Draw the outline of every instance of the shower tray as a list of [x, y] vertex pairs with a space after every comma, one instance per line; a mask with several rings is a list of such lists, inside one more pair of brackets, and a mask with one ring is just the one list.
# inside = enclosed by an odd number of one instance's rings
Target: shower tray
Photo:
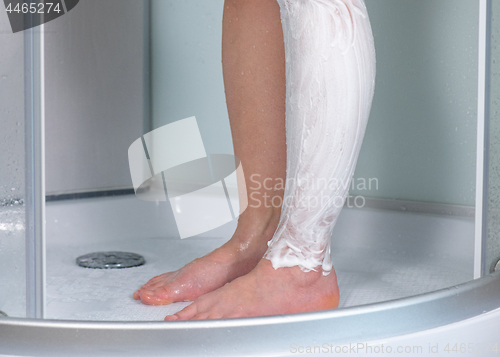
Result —
[[[185, 302], [162, 306], [147, 306], [131, 299], [132, 292], [150, 278], [163, 272], [176, 269], [224, 243], [235, 229], [235, 222], [201, 236], [180, 240], [168, 229], [173, 223], [166, 220], [163, 233], [123, 223], [139, 219], [141, 214], [157, 219], [154, 214], [150, 215], [139, 205], [127, 212], [123, 209], [136, 199], [132, 196], [47, 203], [47, 276], [45, 320], [20, 319], [16, 318], [0, 319], [0, 354], [67, 356], [170, 355], [174, 356], [201, 355], [233, 356], [238, 355], [293, 355], [294, 348], [327, 344], [334, 346], [365, 343], [390, 343], [409, 336], [439, 335], [438, 330], [465, 323], [468, 337], [474, 331], [487, 335], [484, 330], [494, 320], [497, 325], [500, 318], [500, 275], [497, 273], [472, 281], [474, 222], [473, 218], [431, 214], [367, 209], [344, 209], [333, 233], [332, 253], [341, 291], [340, 309], [278, 316], [223, 320], [175, 322], [163, 322], [164, 316], [175, 312], [190, 304]], [[81, 268], [75, 264], [75, 258], [86, 253], [115, 250], [138, 253], [145, 257], [146, 265], [129, 269], [107, 270]], [[85, 220], [99, 223], [98, 229], [93, 225], [85, 229]]]

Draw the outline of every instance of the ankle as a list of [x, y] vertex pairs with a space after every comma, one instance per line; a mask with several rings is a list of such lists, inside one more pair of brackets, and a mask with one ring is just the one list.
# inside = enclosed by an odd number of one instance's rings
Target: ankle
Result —
[[[248, 207], [238, 218], [237, 230], [255, 234], [273, 234], [279, 222], [281, 211], [281, 207], [259, 208], [258, 209], [254, 208]], [[268, 231], [272, 230], [272, 232]]]
[[231, 239], [220, 248], [229, 249], [234, 255], [235, 259], [242, 260], [254, 260], [256, 265], [268, 248], [267, 243], [272, 237], [278, 225], [280, 210], [275, 210], [266, 212], [246, 210], [239, 218], [236, 230]]

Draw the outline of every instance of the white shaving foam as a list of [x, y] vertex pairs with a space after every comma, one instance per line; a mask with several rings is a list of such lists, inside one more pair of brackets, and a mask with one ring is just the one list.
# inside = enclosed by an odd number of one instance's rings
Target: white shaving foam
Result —
[[286, 112], [287, 176], [281, 218], [265, 257], [271, 261], [274, 268], [298, 266], [304, 271], [321, 269], [326, 276], [333, 268], [330, 250], [330, 242], [333, 228], [338, 218], [347, 195], [364, 135], [371, 107], [375, 82], [375, 52], [373, 36], [365, 4], [362, 0], [279, 0], [285, 44], [286, 66]]

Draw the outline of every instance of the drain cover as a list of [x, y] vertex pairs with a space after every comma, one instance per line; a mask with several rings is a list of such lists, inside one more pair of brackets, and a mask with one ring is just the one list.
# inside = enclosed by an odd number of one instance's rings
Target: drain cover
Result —
[[76, 260], [77, 265], [87, 268], [98, 269], [117, 269], [135, 267], [143, 265], [145, 261], [144, 257], [138, 254], [125, 252], [117, 252], [114, 251], [110, 252], [99, 252], [87, 254], [79, 257]]

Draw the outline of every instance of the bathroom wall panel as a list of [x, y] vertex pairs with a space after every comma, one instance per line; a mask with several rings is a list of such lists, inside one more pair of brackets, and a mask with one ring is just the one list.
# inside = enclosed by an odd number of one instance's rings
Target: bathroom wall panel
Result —
[[128, 148], [143, 132], [144, 92], [144, 2], [135, 0], [86, 0], [79, 3], [71, 12], [45, 25], [46, 101], [46, 184], [47, 194], [56, 194], [127, 188], [132, 187], [128, 164]]
[[374, 34], [377, 53], [377, 79], [373, 106], [355, 176], [365, 178], [378, 177], [379, 190], [354, 191], [355, 194], [385, 198], [471, 206], [475, 205], [475, 183], [478, 63], [478, 36], [479, 0], [365, 0], [369, 12]]
[[163, 125], [192, 116], [196, 116], [207, 152], [233, 154], [232, 141], [225, 99], [221, 59], [221, 47], [223, 0], [151, 0], [151, 38], [152, 100], [153, 128], [157, 128]]

